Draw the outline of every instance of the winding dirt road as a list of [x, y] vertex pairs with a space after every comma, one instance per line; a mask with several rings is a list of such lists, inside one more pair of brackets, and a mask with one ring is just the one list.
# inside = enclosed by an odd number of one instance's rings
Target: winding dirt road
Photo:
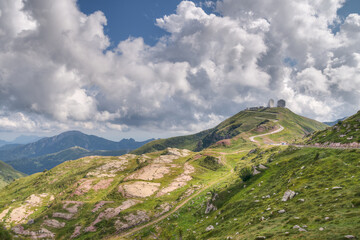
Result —
[[255, 139], [255, 138], [260, 137], [261, 137], [269, 135], [278, 133], [284, 130], [284, 127], [279, 124], [280, 128], [268, 133], [257, 135], [249, 137], [250, 141], [257, 143], [260, 143], [256, 140]]

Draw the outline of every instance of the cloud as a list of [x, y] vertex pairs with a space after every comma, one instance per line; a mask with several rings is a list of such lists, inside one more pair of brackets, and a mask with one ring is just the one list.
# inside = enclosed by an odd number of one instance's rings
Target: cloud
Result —
[[[360, 37], [360, 15], [350, 14], [339, 27], [339, 32], [333, 33], [330, 27], [340, 22], [337, 13], [344, 0], [318, 0], [310, 2], [306, 0], [277, 0], [261, 1], [229, 0], [206, 2], [199, 6], [190, 1], [183, 1], [178, 5], [175, 13], [156, 20], [156, 25], [167, 32], [154, 47], [147, 45], [142, 38], [130, 38], [121, 42], [114, 48], [110, 49], [110, 39], [104, 32], [104, 27], [107, 23], [106, 15], [99, 11], [86, 15], [79, 10], [75, 0], [50, 1], [44, 0], [2, 0], [0, 4], [0, 107], [3, 111], [0, 115], [0, 129], [16, 129], [16, 124], [22, 124], [23, 128], [40, 130], [81, 128], [90, 129], [127, 131], [131, 128], [186, 132], [201, 130], [248, 106], [265, 104], [269, 98], [285, 98], [292, 109], [301, 114], [323, 120], [350, 114], [358, 108], [360, 96], [360, 48], [358, 44]], [[214, 8], [217, 14], [207, 14], [200, 6]]]

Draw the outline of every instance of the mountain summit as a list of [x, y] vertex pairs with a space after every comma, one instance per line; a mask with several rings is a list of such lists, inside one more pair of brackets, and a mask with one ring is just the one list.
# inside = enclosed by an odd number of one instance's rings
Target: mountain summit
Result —
[[133, 151], [134, 154], [139, 154], [167, 149], [167, 147], [184, 148], [194, 151], [199, 151], [224, 139], [231, 139], [235, 137], [242, 138], [244, 143], [250, 134], [266, 132], [275, 129], [280, 125], [286, 127], [284, 131], [274, 137], [269, 137], [269, 140], [280, 141], [291, 141], [295, 139], [300, 138], [307, 134], [318, 130], [322, 130], [326, 128], [326, 125], [317, 121], [298, 115], [286, 108], [280, 107], [276, 107], [274, 108], [251, 108], [244, 110], [229, 118], [213, 128], [191, 135], [156, 140], [146, 144], [138, 149]]

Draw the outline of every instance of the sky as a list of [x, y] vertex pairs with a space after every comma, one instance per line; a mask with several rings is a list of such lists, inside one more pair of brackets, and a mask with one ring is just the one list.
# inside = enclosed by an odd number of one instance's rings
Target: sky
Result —
[[59, 1], [37, 0], [0, 0], [0, 139], [10, 140], [21, 134], [29, 135], [50, 136], [69, 130], [77, 130], [115, 140], [131, 137], [140, 140], [194, 133], [214, 126], [223, 120], [249, 106], [265, 105], [270, 98], [286, 100], [288, 108], [298, 114], [321, 121], [328, 121], [352, 115], [360, 109], [360, 15], [360, 2], [356, 0], [250, 0], [177, 1], [173, 0], [65, 0]]

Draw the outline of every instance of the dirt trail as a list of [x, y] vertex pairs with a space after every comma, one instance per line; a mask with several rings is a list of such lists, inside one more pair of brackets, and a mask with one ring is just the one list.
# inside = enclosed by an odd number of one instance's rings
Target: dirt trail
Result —
[[284, 127], [279, 124], [280, 128], [271, 132], [263, 134], [253, 136], [249, 137], [250, 141], [252, 142], [259, 143], [259, 141], [255, 140], [255, 138], [260, 137], [266, 136], [269, 135], [278, 133], [284, 130]]

